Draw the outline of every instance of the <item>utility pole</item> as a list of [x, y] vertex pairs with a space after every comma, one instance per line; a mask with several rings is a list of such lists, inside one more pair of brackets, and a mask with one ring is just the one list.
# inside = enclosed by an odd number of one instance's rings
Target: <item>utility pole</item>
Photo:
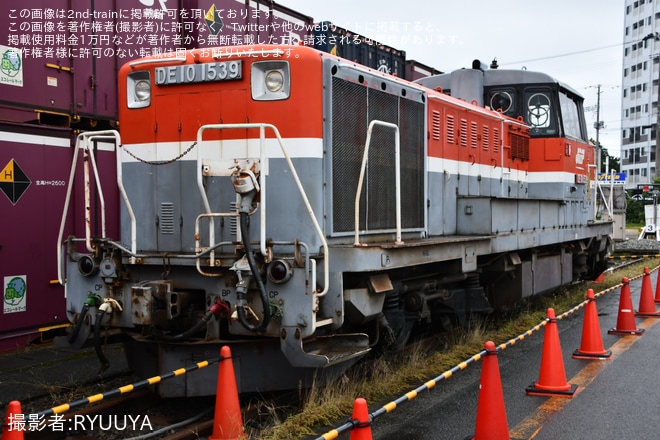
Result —
[[596, 122], [594, 123], [594, 127], [596, 130], [596, 179], [602, 171], [601, 168], [602, 156], [600, 143], [599, 142], [599, 131], [604, 125], [602, 121], [600, 121], [600, 102], [601, 86], [600, 83], [597, 87], [597, 94], [596, 117]]
[[[655, 132], [656, 136], [655, 143], [655, 169], [654, 178], [660, 177], [660, 110], [658, 107], [660, 104], [660, 63], [659, 61], [658, 78], [658, 91], [656, 107], [656, 128]], [[660, 40], [658, 33], [655, 33], [655, 41]], [[653, 61], [658, 58], [660, 62], [660, 57], [654, 55]], [[651, 82], [651, 89], [650, 93], [652, 93], [653, 82]], [[653, 107], [649, 110], [653, 111]]]

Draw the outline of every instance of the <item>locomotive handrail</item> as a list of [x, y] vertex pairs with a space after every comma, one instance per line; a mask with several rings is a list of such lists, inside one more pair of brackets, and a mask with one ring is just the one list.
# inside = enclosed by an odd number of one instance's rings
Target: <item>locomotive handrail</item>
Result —
[[395, 244], [403, 244], [401, 237], [401, 217], [400, 172], [400, 138], [399, 127], [395, 124], [390, 123], [378, 120], [372, 120], [368, 126], [367, 135], [361, 168], [357, 188], [355, 200], [355, 238], [354, 245], [359, 247], [359, 207], [365, 171], [368, 160], [368, 155], [372, 132], [375, 125], [379, 125], [395, 129], [395, 189], [396, 211], [396, 235]]
[[[96, 164], [96, 160], [93, 155], [89, 155], [89, 161], [91, 162], [94, 174], [96, 180], [99, 200], [101, 207], [102, 238], [107, 239], [106, 230], [105, 201], [103, 192], [101, 186], [101, 180], [98, 174], [98, 168]], [[118, 132], [117, 135], [104, 135], [101, 131], [90, 135], [87, 140], [88, 144], [96, 140], [104, 141], [104, 140], [116, 142], [116, 147], [121, 147], [121, 144]], [[88, 190], [89, 186], [89, 180], [88, 171], [85, 167], [85, 197], [86, 219], [89, 217], [91, 210], [91, 203]], [[91, 232], [90, 228], [91, 222], [91, 218], [86, 223], [86, 237], [87, 247], [90, 252], [94, 251], [91, 244]], [[132, 214], [132, 210], [129, 206], [129, 209]]]
[[[200, 219], [204, 217], [209, 218], [209, 223], [213, 226], [213, 217], [237, 217], [241, 214], [237, 212], [229, 213], [206, 213], [198, 215], [195, 221], [195, 244], [196, 264], [196, 268], [199, 273], [205, 276], [217, 276], [213, 274], [205, 272], [202, 268], [200, 258], [205, 253], [211, 255], [211, 265], [213, 265], [214, 259], [215, 249], [223, 245], [233, 244], [230, 242], [221, 242], [217, 244], [212, 243], [207, 250], [201, 251]], [[211, 226], [209, 235], [214, 237], [214, 228]]]
[[[202, 177], [202, 139], [204, 131], [211, 130], [242, 129], [259, 129], [260, 164], [266, 164], [265, 130], [269, 129], [273, 131], [296, 184], [323, 248], [324, 258], [324, 285], [322, 291], [316, 294], [320, 297], [325, 295], [329, 288], [329, 260], [328, 245], [309, 201], [303, 188], [290, 156], [278, 129], [273, 124], [257, 123], [238, 123], [234, 124], [210, 124], [201, 126], [197, 132], [198, 153], [197, 162], [197, 183], [204, 206], [208, 214], [212, 214], [210, 204], [205, 192]], [[262, 173], [260, 177], [260, 184], [262, 189], [260, 195], [260, 252], [267, 258], [268, 252], [266, 248], [266, 173]], [[209, 233], [210, 247], [214, 246], [214, 229], [212, 226]], [[215, 253], [211, 253], [211, 265], [213, 263]], [[222, 158], [222, 142], [220, 154]], [[211, 226], [214, 219], [210, 218]], [[247, 157], [247, 143], [246, 145], [246, 159]]]
[[[89, 147], [89, 143], [94, 140], [115, 140], [117, 145], [121, 145], [121, 139], [117, 130], [106, 130], [104, 131], [84, 133], [79, 134], [76, 140], [72, 162], [60, 226], [58, 234], [57, 258], [58, 264], [58, 281], [61, 285], [65, 285], [63, 274], [63, 254], [62, 243], [66, 220], [74, 182], [79, 150], [83, 149], [91, 162], [99, 195], [99, 201], [101, 205], [101, 210], [102, 238], [106, 238], [105, 217], [105, 202], [96, 164], [94, 156], [88, 153]], [[85, 216], [86, 224], [86, 246], [89, 252], [94, 251], [91, 241], [91, 227], [89, 191], [89, 170], [86, 163], [84, 170], [85, 176], [85, 198], [86, 212]], [[122, 186], [119, 186], [123, 196], [126, 196]], [[120, 168], [118, 163], [118, 181], [120, 176], [119, 172]], [[129, 210], [132, 216], [132, 209], [129, 204]], [[135, 239], [135, 234], [133, 228], [133, 239]], [[134, 215], [132, 225], [134, 228]], [[116, 152], [120, 151], [117, 147]]]
[[[101, 206], [101, 234], [102, 238], [106, 238], [105, 217], [105, 202], [94, 155], [89, 154], [88, 148], [84, 148], [83, 168], [84, 182], [84, 196], [85, 218], [85, 227], [86, 247], [89, 252], [94, 252], [94, 247], [91, 241], [91, 194], [89, 170], [89, 164], [91, 163], [98, 192], [99, 202]], [[93, 136], [88, 139], [88, 144], [98, 137], [97, 136]]]

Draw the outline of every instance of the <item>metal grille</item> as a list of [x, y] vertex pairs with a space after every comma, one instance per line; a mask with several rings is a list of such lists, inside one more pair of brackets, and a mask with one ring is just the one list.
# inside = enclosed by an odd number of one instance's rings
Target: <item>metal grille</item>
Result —
[[493, 138], [494, 136], [493, 143], [493, 150], [495, 153], [499, 153], [500, 149], [501, 142], [500, 131], [498, 128], [494, 128], [493, 131]]
[[[230, 229], [230, 233], [234, 236], [238, 237], [239, 233], [239, 217], [235, 216], [231, 216], [229, 219]], [[241, 205], [237, 202], [231, 202], [229, 210], [231, 212], [238, 212]]]
[[471, 122], [470, 125], [470, 144], [472, 148], [478, 148], [478, 124], [475, 122]]
[[459, 132], [460, 140], [460, 144], [462, 147], [466, 147], [467, 145], [468, 129], [468, 125], [467, 120], [461, 118], [460, 123], [460, 128]]
[[482, 143], [484, 152], [489, 150], [489, 139], [490, 141], [489, 134], [489, 128], [486, 124], [483, 126]]
[[447, 137], [447, 143], [450, 144], [454, 144], [455, 142], [455, 138], [454, 133], [455, 129], [454, 122], [454, 116], [452, 115], [447, 115], [447, 125], [446, 129]]
[[525, 137], [515, 134], [511, 134], [511, 150], [512, 158], [515, 159], [529, 160], [529, 139]]
[[432, 132], [433, 140], [438, 141], [442, 140], [441, 139], [441, 131], [440, 127], [441, 119], [441, 115], [439, 111], [434, 110], [432, 113]]
[[[419, 228], [423, 227], [424, 115], [423, 104], [334, 77], [332, 103], [332, 138], [333, 232], [352, 232], [354, 228], [354, 204], [361, 163], [365, 145], [368, 125], [373, 120], [379, 120], [399, 125], [400, 132], [402, 224], [404, 228]], [[395, 182], [394, 129], [377, 125], [373, 130], [360, 207], [360, 231], [392, 230], [396, 225]]]
[[173, 235], [174, 233], [174, 204], [170, 202], [163, 202], [160, 206], [160, 219], [159, 217], [160, 225], [160, 230], [162, 234]]

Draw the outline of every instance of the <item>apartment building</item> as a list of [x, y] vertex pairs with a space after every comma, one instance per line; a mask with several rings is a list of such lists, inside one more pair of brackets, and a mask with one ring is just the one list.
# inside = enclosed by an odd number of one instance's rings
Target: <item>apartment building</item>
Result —
[[627, 174], [627, 188], [635, 188], [641, 184], [651, 183], [658, 174], [656, 146], [656, 128], [658, 124], [658, 85], [660, 76], [660, 15], [659, 0], [625, 0], [624, 39], [622, 95], [622, 127], [621, 170]]

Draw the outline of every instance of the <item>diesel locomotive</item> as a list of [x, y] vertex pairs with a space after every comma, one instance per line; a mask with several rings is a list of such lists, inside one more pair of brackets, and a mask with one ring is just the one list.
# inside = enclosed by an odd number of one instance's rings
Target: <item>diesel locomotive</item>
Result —
[[[597, 212], [595, 149], [588, 141], [581, 96], [575, 90], [543, 73], [489, 68], [476, 61], [472, 67], [411, 82], [307, 46], [256, 45], [190, 50], [170, 56], [155, 56], [127, 62], [119, 73], [119, 130], [89, 131], [79, 134], [67, 194], [85, 194], [79, 210], [65, 206], [57, 246], [59, 280], [66, 288], [66, 313], [72, 325], [63, 343], [76, 347], [95, 340], [98, 348], [107, 334], [121, 334], [131, 369], [147, 378], [216, 356], [223, 345], [231, 346], [240, 393], [293, 389], [338, 376], [376, 346], [400, 347], [416, 328], [439, 328], [468, 322], [471, 315], [487, 313], [579, 279], [594, 279], [605, 269], [611, 246], [612, 222]], [[215, 372], [202, 370], [157, 385], [162, 396], [194, 396], [215, 393]], [[116, 173], [98, 174], [100, 151], [115, 151]], [[66, 236], [64, 225], [74, 217], [86, 234]], [[119, 234], [107, 233], [105, 223], [118, 216]]]

